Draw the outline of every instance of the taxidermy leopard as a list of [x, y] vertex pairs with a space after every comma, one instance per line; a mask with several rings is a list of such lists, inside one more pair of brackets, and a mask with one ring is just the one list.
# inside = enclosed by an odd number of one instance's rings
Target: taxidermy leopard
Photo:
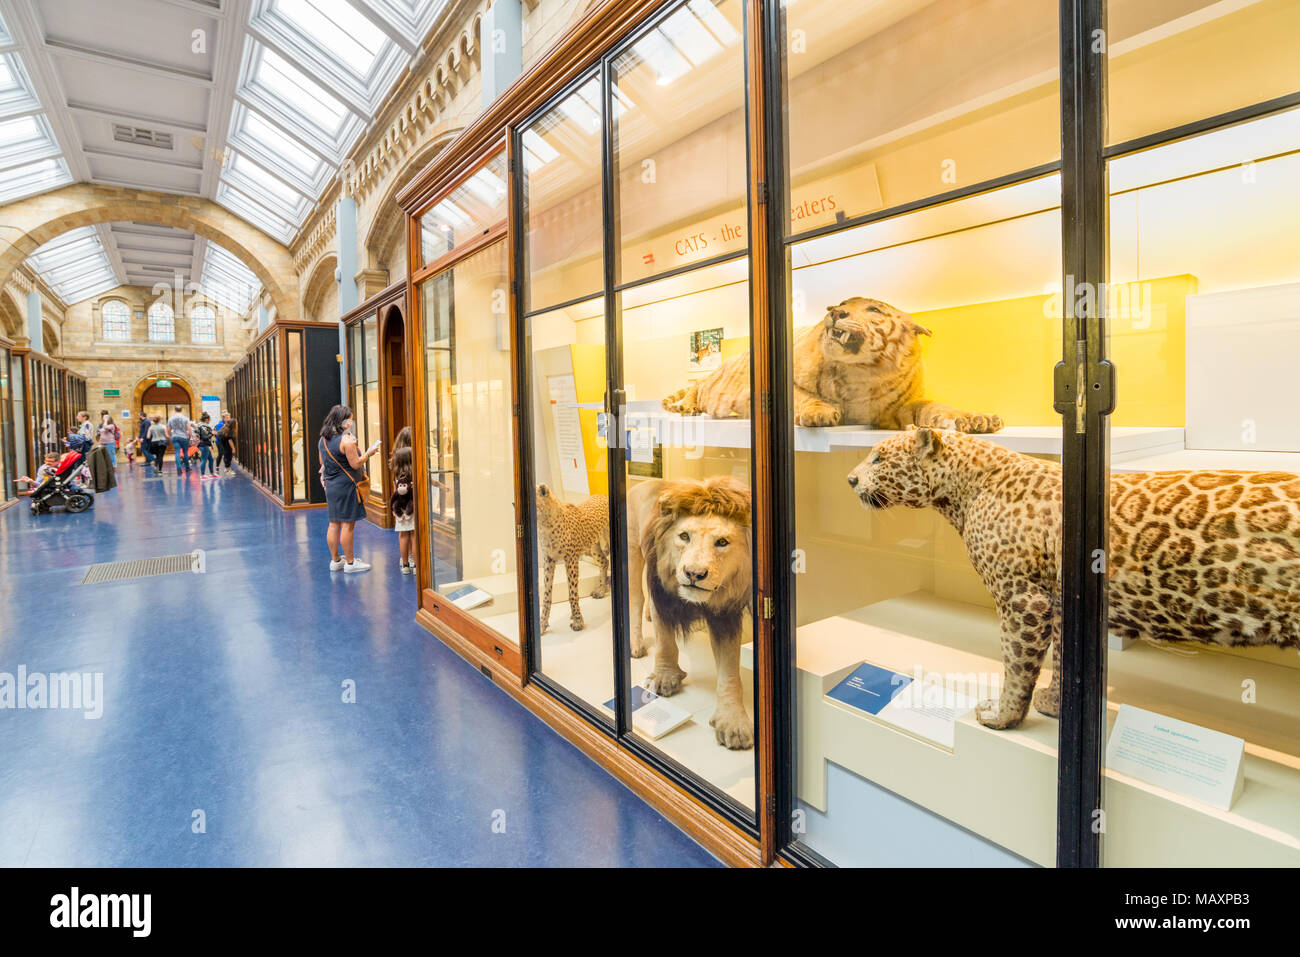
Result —
[[536, 493], [539, 548], [543, 561], [543, 589], [540, 615], [543, 633], [549, 628], [553, 585], [557, 561], [564, 564], [571, 617], [569, 626], [576, 632], [586, 627], [579, 604], [580, 559], [585, 556], [597, 561], [601, 576], [591, 596], [598, 599], [605, 597], [609, 588], [610, 539], [608, 496], [596, 494], [577, 504], [563, 502], [544, 484], [539, 484]]
[[[1196, 641], [1221, 645], [1300, 646], [1300, 474], [1223, 470], [1114, 474], [1110, 483], [1109, 628], [1114, 635], [1163, 641]], [[1000, 620], [1004, 679], [998, 702], [982, 701], [975, 711], [980, 724], [997, 729], [1014, 727], [1025, 717], [1032, 694], [1035, 709], [1053, 718], [1059, 713], [1061, 604], [1060, 561], [1062, 487], [1060, 466], [966, 435], [919, 428], [880, 441], [848, 477], [849, 484], [867, 509], [933, 507], [961, 533], [969, 558], [994, 601]], [[1034, 691], [1048, 644], [1055, 650], [1051, 686]]]
[[[823, 322], [797, 332], [794, 345], [794, 421], [796, 426], [821, 427], [850, 424], [883, 429], [900, 429], [911, 425], [950, 429], [974, 433], [995, 433], [1004, 425], [1000, 416], [963, 410], [924, 398], [920, 336], [931, 336], [931, 331], [913, 321], [909, 315], [880, 300], [854, 297], [828, 308]], [[748, 351], [728, 360], [709, 375], [663, 399], [664, 409], [686, 415], [707, 414], [714, 418], [750, 417], [750, 357]]]

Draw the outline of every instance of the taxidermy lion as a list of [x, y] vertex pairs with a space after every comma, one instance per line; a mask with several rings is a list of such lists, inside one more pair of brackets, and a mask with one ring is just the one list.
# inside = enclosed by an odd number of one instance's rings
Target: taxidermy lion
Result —
[[[979, 433], [997, 432], [1004, 425], [1000, 416], [967, 411], [924, 398], [920, 337], [932, 332], [912, 320], [909, 315], [880, 300], [854, 297], [828, 308], [823, 323], [797, 331], [793, 349], [794, 379], [794, 421], [796, 426], [821, 427], [850, 424], [882, 429], [902, 429], [912, 425]], [[707, 414], [715, 418], [751, 417], [749, 351], [725, 361], [716, 371], [663, 399], [664, 409], [686, 415]]]
[[628, 492], [628, 573], [632, 656], [639, 658], [647, 653], [642, 631], [644, 618], [654, 624], [655, 648], [654, 669], [644, 685], [657, 694], [670, 697], [679, 691], [686, 674], [679, 666], [679, 645], [697, 623], [707, 626], [716, 667], [716, 709], [710, 721], [719, 744], [736, 751], [753, 747], [753, 724], [744, 707], [740, 668], [740, 649], [744, 616], [751, 603], [752, 566], [750, 529], [751, 498], [749, 489], [728, 476], [716, 476], [703, 480], [649, 480], [638, 483]]
[[[1110, 478], [1110, 551], [1107, 562], [1110, 632], [1123, 637], [1176, 642], [1194, 641], [1231, 646], [1300, 646], [1300, 474], [1225, 470], [1118, 473]], [[1031, 704], [1044, 715], [1058, 716], [1061, 684], [1061, 466], [972, 436], [921, 429], [897, 434], [877, 444], [848, 477], [850, 487], [868, 509], [933, 507], [960, 532], [970, 561], [993, 599], [1000, 621], [1004, 679], [998, 701], [981, 701], [975, 711], [979, 723], [998, 730], [1017, 726]], [[1051, 686], [1035, 690], [1048, 645], [1055, 651]]]

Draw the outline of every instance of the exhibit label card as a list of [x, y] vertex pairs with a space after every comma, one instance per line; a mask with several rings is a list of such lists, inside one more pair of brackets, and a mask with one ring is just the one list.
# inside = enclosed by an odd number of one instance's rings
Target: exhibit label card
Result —
[[1107, 742], [1107, 764], [1110, 768], [1145, 782], [1201, 801], [1228, 811], [1243, 787], [1242, 762], [1244, 750], [1243, 739], [1128, 705], [1121, 705]]
[[954, 748], [956, 720], [974, 707], [975, 700], [948, 685], [922, 680], [863, 662], [825, 695], [831, 701], [866, 714], [895, 729], [950, 751]]

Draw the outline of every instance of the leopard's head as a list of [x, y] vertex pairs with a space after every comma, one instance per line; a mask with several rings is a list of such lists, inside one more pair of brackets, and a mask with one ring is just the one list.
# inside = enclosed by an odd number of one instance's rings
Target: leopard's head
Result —
[[937, 471], [945, 467], [944, 460], [945, 448], [943, 434], [928, 428], [920, 428], [896, 434], [876, 444], [865, 459], [847, 475], [848, 484], [866, 509], [876, 510], [897, 506], [921, 508], [934, 504]]
[[915, 353], [919, 347], [919, 337], [932, 335], [930, 330], [913, 321], [908, 314], [883, 301], [860, 297], [852, 297], [828, 308], [822, 325], [821, 348], [823, 356], [829, 360], [859, 365], [880, 365], [899, 366], [905, 358]]

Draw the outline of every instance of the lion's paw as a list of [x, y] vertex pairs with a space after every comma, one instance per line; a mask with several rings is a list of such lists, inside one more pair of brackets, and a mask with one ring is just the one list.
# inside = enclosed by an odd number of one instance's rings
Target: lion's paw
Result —
[[752, 748], [754, 743], [753, 724], [743, 707], [723, 705], [719, 707], [710, 720], [710, 725], [714, 728], [717, 741], [720, 745], [732, 750], [746, 750]]
[[808, 403], [802, 410], [796, 413], [795, 425], [805, 427], [827, 427], [839, 425], [841, 418], [841, 412], [827, 403], [818, 401]]
[[1024, 715], [1002, 714], [999, 709], [998, 702], [987, 699], [979, 702], [975, 709], [975, 717], [980, 724], [991, 729], [1000, 730], [1012, 728], [1019, 724]]
[[660, 696], [668, 697], [680, 692], [686, 673], [679, 668], [662, 668], [656, 667], [655, 671], [644, 680], [644, 687]]
[[638, 659], [645, 657], [647, 653], [647, 649], [643, 641], [634, 637], [631, 642], [630, 653], [632, 658]]
[[1035, 690], [1033, 697], [1033, 706], [1040, 713], [1046, 716], [1054, 718], [1059, 717], [1060, 704], [1058, 688], [1048, 687]]

